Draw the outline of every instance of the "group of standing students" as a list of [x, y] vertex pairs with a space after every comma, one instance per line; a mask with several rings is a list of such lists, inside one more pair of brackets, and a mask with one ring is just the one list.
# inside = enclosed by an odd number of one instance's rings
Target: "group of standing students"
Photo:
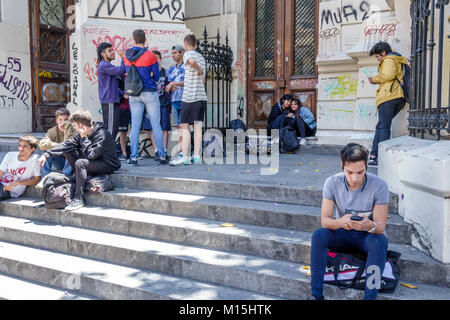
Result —
[[[169, 163], [167, 154], [168, 134], [171, 129], [170, 113], [178, 129], [178, 157], [171, 161], [170, 165], [201, 163], [202, 122], [204, 118], [207, 98], [205, 88], [204, 76], [206, 71], [206, 62], [202, 55], [195, 50], [197, 40], [193, 34], [187, 35], [184, 40], [184, 45], [174, 45], [171, 52], [175, 65], [170, 68], [168, 72], [161, 66], [161, 53], [155, 50], [150, 52], [146, 46], [146, 36], [144, 30], [138, 29], [133, 32], [134, 47], [127, 50], [117, 52], [123, 59], [120, 66], [115, 66], [111, 63], [115, 58], [115, 52], [110, 43], [101, 43], [97, 48], [98, 58], [99, 97], [102, 107], [103, 121], [115, 138], [120, 131], [120, 141], [122, 154], [119, 160], [126, 160], [126, 142], [129, 124], [131, 123], [130, 138], [131, 155], [126, 163], [132, 165], [137, 165], [139, 157], [139, 137], [141, 129], [149, 130], [152, 142], [155, 149], [155, 159], [162, 164]], [[126, 81], [126, 75], [133, 64], [136, 68], [143, 85], [142, 91], [137, 95], [130, 95], [120, 83]], [[194, 125], [194, 147], [193, 158], [189, 157], [190, 153], [190, 125]]]

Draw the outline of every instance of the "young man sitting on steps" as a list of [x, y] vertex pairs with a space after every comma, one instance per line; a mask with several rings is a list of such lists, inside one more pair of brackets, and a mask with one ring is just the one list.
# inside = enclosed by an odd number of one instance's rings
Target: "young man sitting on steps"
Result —
[[85, 201], [83, 196], [85, 184], [87, 176], [108, 175], [119, 169], [121, 165], [115, 146], [114, 140], [110, 132], [104, 126], [101, 122], [92, 122], [91, 114], [86, 110], [79, 110], [70, 115], [70, 121], [77, 132], [75, 136], [54, 148], [46, 152], [40, 157], [38, 163], [41, 168], [48, 158], [54, 158], [63, 154], [75, 172], [76, 184], [73, 201], [64, 209], [68, 210], [75, 210], [85, 206]]
[[[366, 171], [368, 162], [369, 152], [366, 148], [358, 144], [350, 143], [341, 152], [341, 162], [342, 172], [328, 178], [324, 183], [321, 213], [321, 220], [322, 228], [313, 233], [311, 248], [311, 281], [312, 295], [309, 299], [323, 300], [323, 284], [325, 271], [327, 264], [327, 249], [343, 253], [359, 252], [367, 256], [366, 270], [367, 278], [377, 271], [380, 280], [384, 269], [388, 244], [388, 240], [384, 233], [388, 211], [389, 197], [388, 185], [379, 177]], [[373, 287], [367, 280], [364, 297], [365, 300], [372, 300], [376, 298], [378, 292], [377, 285]], [[353, 214], [347, 214], [351, 211], [357, 212], [357, 216], [362, 217], [361, 221], [352, 220]], [[337, 211], [337, 219], [333, 218], [334, 212]]]
[[19, 141], [18, 152], [11, 152], [7, 153], [0, 165], [0, 175], [1, 179], [0, 194], [0, 200], [19, 197], [24, 193], [27, 186], [33, 186], [40, 182], [41, 176], [40, 169], [38, 165], [38, 155], [32, 153], [37, 149], [38, 141], [35, 137], [28, 135], [20, 137]]

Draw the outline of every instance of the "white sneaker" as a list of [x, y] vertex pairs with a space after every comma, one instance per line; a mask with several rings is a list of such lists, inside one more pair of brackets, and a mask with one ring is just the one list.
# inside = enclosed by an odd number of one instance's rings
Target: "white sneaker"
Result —
[[302, 138], [300, 141], [300, 145], [304, 146], [305, 144], [306, 146], [307, 142], [305, 138]]
[[191, 164], [191, 160], [187, 157], [178, 157], [178, 158], [169, 162], [169, 166], [187, 165]]

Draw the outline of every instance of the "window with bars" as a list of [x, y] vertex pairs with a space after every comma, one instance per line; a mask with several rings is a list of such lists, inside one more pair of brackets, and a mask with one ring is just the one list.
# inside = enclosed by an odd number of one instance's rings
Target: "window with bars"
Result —
[[274, 67], [274, 15], [275, 5], [274, 0], [257, 0], [256, 5], [256, 30], [255, 63], [255, 77], [266, 77], [270, 78], [274, 76], [275, 72]]
[[315, 53], [316, 39], [315, 24], [316, 0], [295, 0], [295, 17], [294, 15], [295, 22], [294, 45], [294, 75], [315, 76]]

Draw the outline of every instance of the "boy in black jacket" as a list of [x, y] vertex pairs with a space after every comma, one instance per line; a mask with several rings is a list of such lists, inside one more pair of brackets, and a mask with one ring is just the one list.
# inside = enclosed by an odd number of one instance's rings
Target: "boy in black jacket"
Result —
[[85, 201], [83, 196], [84, 188], [87, 176], [108, 175], [119, 169], [121, 165], [115, 148], [114, 139], [101, 122], [92, 122], [91, 114], [86, 110], [78, 110], [71, 115], [69, 120], [77, 132], [75, 136], [52, 149], [45, 152], [38, 161], [40, 168], [46, 162], [48, 158], [54, 158], [63, 154], [75, 172], [76, 184], [73, 201], [64, 209], [71, 211], [85, 206]]

